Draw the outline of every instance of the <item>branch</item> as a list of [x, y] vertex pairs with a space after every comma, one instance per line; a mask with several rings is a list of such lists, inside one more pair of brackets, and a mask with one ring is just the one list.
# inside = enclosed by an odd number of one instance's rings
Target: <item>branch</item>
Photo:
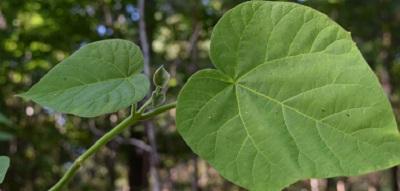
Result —
[[7, 28], [7, 24], [6, 20], [3, 15], [0, 9], [0, 30], [3, 30]]
[[194, 56], [192, 55], [196, 52], [195, 51], [200, 34], [203, 24], [200, 22], [196, 22], [196, 23], [193, 30], [192, 34], [189, 40], [189, 43], [187, 47], [187, 51], [192, 58]]
[[[150, 122], [144, 124], [146, 128], [147, 137], [148, 137], [151, 148], [150, 157], [150, 181], [151, 185], [153, 191], [159, 191], [160, 189], [159, 179], [156, 167], [157, 165], [157, 160], [159, 157], [157, 151], [157, 145], [155, 137], [155, 132], [153, 124]], [[140, 15], [139, 26], [139, 31], [140, 41], [143, 53], [144, 59], [144, 72], [150, 79], [150, 55], [149, 44], [146, 30], [145, 15], [145, 0], [138, 0], [138, 7]], [[146, 108], [146, 103], [141, 108]]]
[[127, 144], [132, 145], [142, 150], [147, 152], [151, 152], [152, 148], [147, 144], [143, 141], [139, 139], [132, 138], [126, 139], [120, 138], [122, 137], [118, 137], [117, 136], [116, 141], [123, 144]]
[[150, 55], [148, 39], [146, 30], [145, 15], [145, 10], [144, 12], [145, 6], [145, 0], [139, 0], [138, 3], [138, 7], [140, 16], [139, 23], [139, 31], [140, 43], [142, 48], [144, 59], [144, 73], [148, 76], [150, 76]]
[[[151, 147], [143, 141], [138, 139], [132, 138], [126, 138], [119, 136], [118, 135], [115, 139], [115, 142], [119, 144], [126, 144], [134, 146], [144, 151], [149, 152], [151, 151]], [[105, 133], [94, 126], [90, 126], [89, 129], [96, 137], [102, 137]]]

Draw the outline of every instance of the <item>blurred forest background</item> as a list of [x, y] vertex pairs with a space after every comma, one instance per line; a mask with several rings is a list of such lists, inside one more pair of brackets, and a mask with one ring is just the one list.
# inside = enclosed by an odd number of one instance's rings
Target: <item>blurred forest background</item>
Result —
[[[35, 191], [46, 190], [59, 179], [72, 162], [76, 158], [97, 139], [125, 116], [128, 111], [124, 111], [93, 119], [83, 119], [68, 115], [61, 114], [15, 97], [15, 94], [25, 91], [55, 65], [86, 43], [102, 39], [119, 38], [130, 40], [149, 50], [151, 71], [161, 65], [165, 66], [172, 76], [169, 86], [168, 101], [174, 101], [179, 91], [190, 75], [200, 69], [212, 67], [208, 55], [211, 31], [222, 14], [243, 1], [237, 0], [30, 0], [0, 0], [0, 155], [11, 156], [11, 166], [4, 183], [0, 187], [4, 191]], [[216, 171], [205, 162], [193, 154], [176, 132], [173, 110], [152, 120], [130, 129], [109, 144], [88, 161], [69, 185], [67, 190], [87, 190], [106, 191], [119, 190], [186, 191], [232, 191], [243, 190], [222, 179]], [[308, 5], [325, 13], [350, 32], [370, 65], [376, 72], [391, 101], [398, 118], [400, 117], [400, 0], [299, 0], [295, 2]], [[316, 191], [395, 191], [399, 190], [399, 172], [397, 168], [356, 177], [301, 181], [285, 190], [290, 191], [305, 190]], [[145, 38], [149, 43], [143, 43]]]

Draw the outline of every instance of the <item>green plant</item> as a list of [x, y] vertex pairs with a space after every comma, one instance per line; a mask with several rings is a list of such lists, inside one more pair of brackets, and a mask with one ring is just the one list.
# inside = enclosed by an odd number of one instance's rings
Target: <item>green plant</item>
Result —
[[[4, 156], [0, 156], [0, 183], [2, 183], [5, 177], [6, 172], [10, 164], [10, 161], [8, 157]], [[11, 139], [12, 137], [12, 135], [8, 133], [1, 131], [0, 132], [0, 142], [2, 141], [6, 141]], [[0, 125], [5, 125], [10, 126], [11, 124], [10, 120], [7, 119], [4, 115], [0, 113]]]
[[[370, 69], [352, 40], [350, 34], [323, 14], [304, 6], [291, 3], [260, 1], [250, 1], [242, 4], [227, 12], [215, 27], [212, 35], [210, 56], [216, 68], [203, 70], [193, 75], [178, 96], [177, 107], [177, 129], [193, 151], [205, 159], [227, 179], [249, 190], [278, 190], [300, 179], [356, 175], [400, 164], [400, 138], [390, 105], [375, 76]], [[174, 107], [175, 103], [163, 104], [164, 97], [162, 89], [169, 76], [162, 68], [152, 77], [156, 88], [148, 99], [137, 109], [136, 105], [149, 91], [150, 82], [142, 73], [143, 60], [139, 47], [128, 41], [115, 39], [100, 41], [86, 45], [54, 68], [26, 93], [19, 95], [60, 112], [86, 117], [95, 117], [131, 106], [131, 115], [102, 137], [81, 156], [77, 159], [63, 177], [51, 190], [60, 190], [81, 166], [84, 161], [120, 132], [141, 120], [145, 120]]]
[[6, 172], [10, 164], [10, 162], [9, 158], [4, 156], [0, 156], [0, 183], [2, 183], [4, 179]]

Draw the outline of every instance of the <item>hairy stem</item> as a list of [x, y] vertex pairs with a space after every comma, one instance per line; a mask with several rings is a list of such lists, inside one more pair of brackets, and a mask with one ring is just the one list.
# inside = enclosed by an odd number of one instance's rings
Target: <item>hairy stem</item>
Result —
[[95, 153], [106, 144], [128, 127], [135, 124], [139, 121], [148, 119], [166, 111], [175, 107], [177, 103], [170, 103], [172, 104], [167, 104], [159, 107], [151, 111], [144, 114], [140, 113], [132, 113], [129, 117], [125, 119], [111, 130], [105, 134], [98, 140], [87, 150], [80, 156], [76, 159], [72, 165], [63, 176], [53, 187], [48, 190], [51, 191], [59, 191], [69, 182], [79, 169], [85, 161]]

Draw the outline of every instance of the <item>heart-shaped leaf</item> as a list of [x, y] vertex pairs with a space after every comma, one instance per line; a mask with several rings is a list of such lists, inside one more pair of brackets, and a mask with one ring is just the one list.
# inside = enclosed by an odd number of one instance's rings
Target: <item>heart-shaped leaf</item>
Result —
[[139, 47], [129, 41], [116, 39], [100, 41], [88, 44], [83, 47], [55, 67], [50, 71], [36, 84], [27, 92], [19, 96], [26, 99], [30, 99], [44, 106], [46, 106], [60, 112], [73, 114], [84, 117], [93, 117], [104, 114], [114, 112], [137, 102], [144, 98], [149, 89], [149, 82], [147, 77], [141, 73], [143, 68], [143, 57]]
[[8, 157], [4, 156], [0, 156], [0, 183], [2, 183], [4, 179], [8, 168], [10, 164], [10, 161]]
[[400, 163], [400, 137], [390, 105], [376, 77], [364, 60], [352, 39], [351, 35], [325, 15], [310, 8], [298, 4], [282, 2], [250, 1], [239, 5], [225, 14], [215, 27], [211, 41], [211, 58], [217, 69], [202, 70], [191, 77], [179, 95], [177, 109], [177, 129], [193, 151], [205, 159], [227, 179], [245, 188], [258, 191], [275, 191], [299, 180], [312, 177], [319, 178], [356, 175], [390, 167]]

